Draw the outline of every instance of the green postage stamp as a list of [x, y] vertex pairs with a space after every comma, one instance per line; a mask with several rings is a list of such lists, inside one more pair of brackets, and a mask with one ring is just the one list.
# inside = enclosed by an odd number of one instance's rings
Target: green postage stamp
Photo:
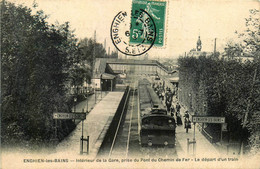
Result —
[[[160, 47], [164, 46], [165, 27], [166, 5], [167, 5], [166, 1], [150, 0], [133, 0], [132, 3], [131, 23], [130, 30], [130, 44], [135, 44], [140, 43], [148, 45], [152, 43], [153, 43], [154, 46]], [[156, 39], [153, 41], [146, 37], [152, 35], [155, 34]], [[155, 31], [154, 29], [150, 29], [149, 25], [152, 25], [155, 24]], [[154, 24], [149, 24], [152, 22]], [[146, 17], [143, 15], [147, 15]], [[143, 40], [146, 39], [145, 41]]]

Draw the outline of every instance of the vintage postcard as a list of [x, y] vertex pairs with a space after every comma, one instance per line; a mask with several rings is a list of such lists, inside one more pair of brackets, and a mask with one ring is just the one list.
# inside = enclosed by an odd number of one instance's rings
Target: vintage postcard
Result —
[[260, 90], [260, 52], [259, 0], [239, 1], [235, 0], [29, 0], [1, 0], [1, 6], [1, 112], [1, 148], [0, 169], [46, 169], [131, 168], [212, 168], [216, 169], [229, 168], [260, 168], [260, 112], [259, 108]]

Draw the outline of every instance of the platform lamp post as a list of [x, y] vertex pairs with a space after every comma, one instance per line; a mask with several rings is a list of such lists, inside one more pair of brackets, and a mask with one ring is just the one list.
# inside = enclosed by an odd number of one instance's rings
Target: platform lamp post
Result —
[[[83, 155], [81, 154], [85, 153], [89, 154], [89, 136], [86, 137], [88, 138], [84, 138], [84, 120], [81, 121], [82, 125], [82, 131], [80, 139], [80, 154]], [[89, 93], [88, 88], [88, 82], [87, 79], [84, 83], [83, 94], [84, 96], [87, 100], [86, 114], [88, 114], [88, 91]], [[87, 152], [84, 152], [83, 149], [84, 145], [84, 141], [88, 142], [87, 143]], [[83, 108], [82, 113], [84, 113], [84, 109]], [[86, 97], [85, 95], [86, 93]]]
[[75, 95], [74, 100], [74, 114], [76, 111], [76, 107], [77, 97]]
[[88, 91], [89, 93], [88, 88], [88, 81], [87, 79], [84, 83], [84, 94], [83, 92], [85, 99], [86, 97], [86, 105], [87, 103], [86, 107], [87, 111], [86, 109], [86, 113], [88, 113]]
[[[195, 134], [196, 122], [194, 122], [194, 131], [193, 144], [193, 155], [197, 154], [196, 153], [196, 141]], [[194, 112], [195, 117], [197, 114], [197, 112]]]
[[95, 105], [96, 103], [96, 93], [97, 87], [97, 83], [95, 83]]
[[191, 112], [192, 110], [192, 94], [190, 93], [188, 94], [189, 98], [189, 106]]
[[[74, 99], [74, 113], [76, 113], [76, 108], [77, 96], [75, 94]], [[74, 122], [75, 124], [75, 119], [73, 120]]]
[[[204, 100], [203, 102], [203, 113], [206, 114], [207, 114], [207, 104]], [[202, 123], [202, 133], [204, 129], [204, 123]]]
[[87, 95], [87, 114], [88, 112], [88, 96], [89, 90], [88, 85], [88, 81], [86, 81], [87, 89], [86, 91]]
[[101, 96], [101, 100], [102, 98], [102, 83], [103, 85], [102, 78], [102, 73], [100, 76], [100, 84]]

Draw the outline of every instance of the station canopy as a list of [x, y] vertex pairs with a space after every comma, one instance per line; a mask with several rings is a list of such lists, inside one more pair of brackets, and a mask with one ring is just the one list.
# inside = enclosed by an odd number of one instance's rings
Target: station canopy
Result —
[[168, 81], [176, 83], [179, 82], [179, 77], [172, 77], [168, 79], [170, 80]]
[[113, 80], [115, 77], [115, 75], [110, 74], [106, 73], [102, 73], [102, 79], [105, 80]]

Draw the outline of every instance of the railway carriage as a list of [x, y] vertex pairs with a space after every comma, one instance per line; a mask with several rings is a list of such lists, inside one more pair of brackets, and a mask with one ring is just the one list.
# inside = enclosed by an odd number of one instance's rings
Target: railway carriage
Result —
[[141, 79], [143, 80], [139, 80], [138, 87], [139, 96], [140, 112], [140, 126], [141, 124], [140, 131], [140, 141], [142, 146], [148, 146], [159, 145], [173, 147], [175, 146], [175, 132], [176, 126], [175, 119], [167, 114], [167, 112], [164, 107], [162, 103], [151, 86], [151, 83], [146, 79]]

